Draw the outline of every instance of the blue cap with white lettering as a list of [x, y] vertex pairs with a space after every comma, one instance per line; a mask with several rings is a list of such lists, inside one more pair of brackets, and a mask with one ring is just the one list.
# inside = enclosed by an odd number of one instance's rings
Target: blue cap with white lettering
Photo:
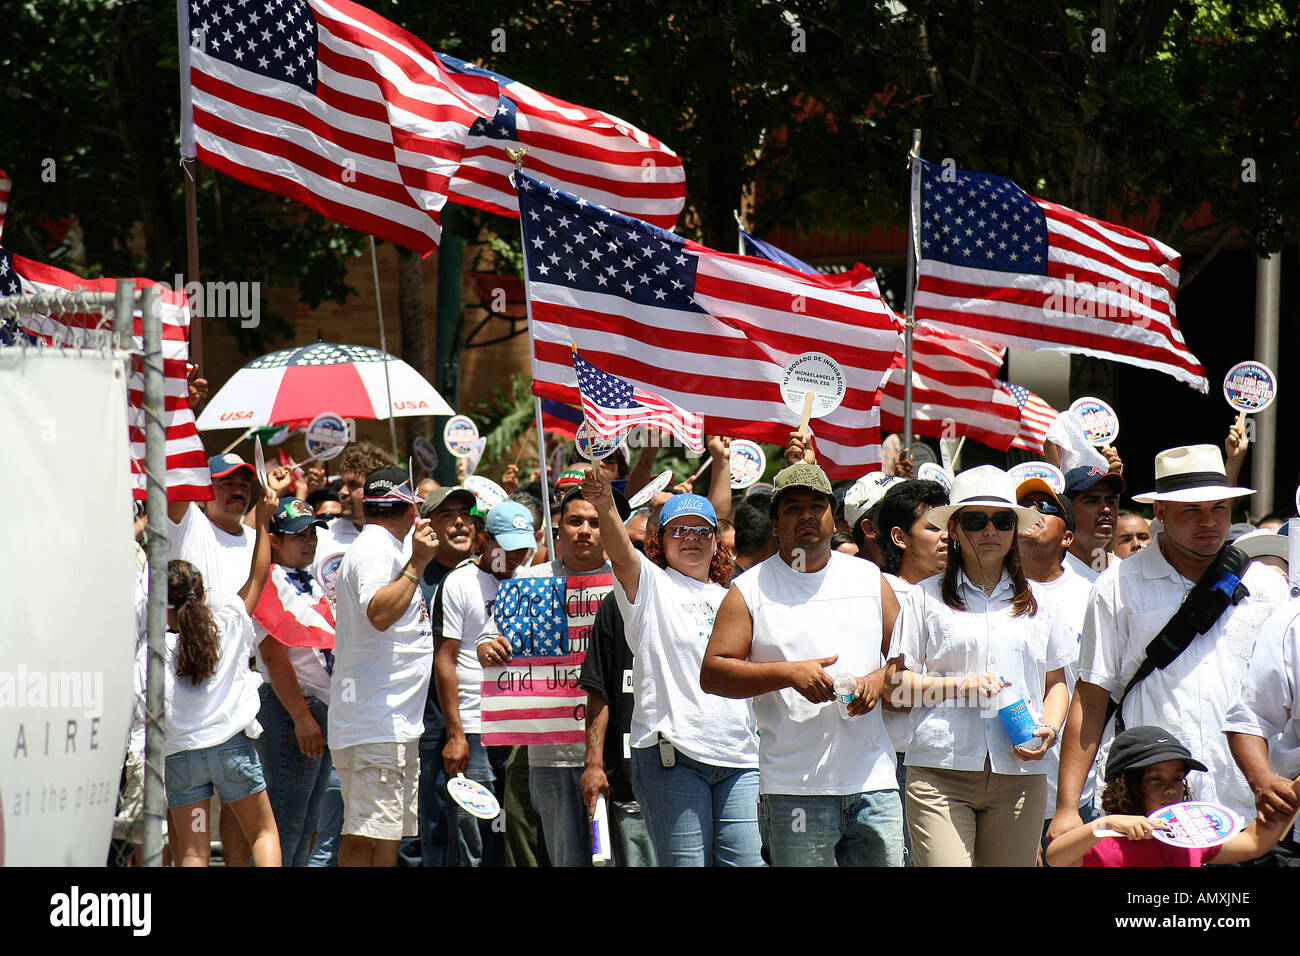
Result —
[[666, 526], [673, 519], [687, 515], [697, 515], [704, 518], [716, 529], [717, 525], [717, 518], [715, 509], [708, 499], [699, 495], [691, 494], [679, 494], [673, 496], [661, 509], [659, 524], [661, 528]]

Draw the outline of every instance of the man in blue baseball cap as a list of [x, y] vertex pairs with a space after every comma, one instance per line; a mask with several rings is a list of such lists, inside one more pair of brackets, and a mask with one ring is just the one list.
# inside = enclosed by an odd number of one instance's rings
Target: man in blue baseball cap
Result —
[[1073, 538], [1064, 561], [1072, 570], [1093, 582], [1112, 560], [1112, 548], [1119, 507], [1119, 500], [1125, 489], [1125, 483], [1120, 471], [1085, 465], [1070, 470], [1065, 476], [1065, 495], [1069, 500], [1074, 514], [1075, 524]]

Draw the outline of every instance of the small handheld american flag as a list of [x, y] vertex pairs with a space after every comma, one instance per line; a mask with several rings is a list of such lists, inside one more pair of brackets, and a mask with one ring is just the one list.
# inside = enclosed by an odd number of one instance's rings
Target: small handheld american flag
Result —
[[649, 391], [639, 388], [616, 376], [601, 370], [581, 357], [573, 344], [572, 355], [585, 417], [590, 428], [601, 437], [616, 438], [635, 425], [645, 425], [667, 431], [679, 438], [689, 449], [698, 453], [704, 451], [702, 418]]

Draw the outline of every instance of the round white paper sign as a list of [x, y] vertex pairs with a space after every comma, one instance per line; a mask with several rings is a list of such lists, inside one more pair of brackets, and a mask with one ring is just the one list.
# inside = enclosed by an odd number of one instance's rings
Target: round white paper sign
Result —
[[1118, 416], [1106, 402], [1094, 397], [1083, 397], [1074, 401], [1067, 410], [1078, 419], [1088, 442], [1093, 446], [1100, 447], [1112, 444], [1117, 437], [1119, 429]]
[[735, 489], [742, 489], [750, 487], [760, 479], [766, 467], [766, 457], [762, 448], [755, 442], [744, 439], [735, 439], [730, 442], [730, 488]]
[[840, 406], [846, 393], [847, 385], [842, 368], [835, 360], [822, 353], [809, 352], [797, 357], [784, 367], [781, 382], [781, 392], [783, 400], [788, 407], [801, 415], [806, 391], [814, 394], [811, 417], [818, 418], [828, 415]]

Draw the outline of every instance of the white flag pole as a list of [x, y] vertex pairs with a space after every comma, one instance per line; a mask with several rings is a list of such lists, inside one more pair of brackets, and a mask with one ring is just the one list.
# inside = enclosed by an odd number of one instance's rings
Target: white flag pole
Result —
[[389, 355], [386, 345], [386, 336], [383, 316], [376, 248], [374, 236], [370, 235], [369, 239], [372, 262], [372, 268], [380, 337], [380, 347], [384, 357], [383, 362], [386, 390], [387, 416], [389, 422], [390, 434], [394, 457], [399, 457], [389, 371]]
[[904, 449], [910, 449], [913, 440], [912, 425], [913, 356], [914, 302], [916, 284], [917, 262], [919, 255], [921, 168], [919, 163], [912, 161], [919, 158], [921, 129], [914, 129], [912, 146], [909, 155], [908, 163], [911, 170], [905, 306], [904, 310], [905, 336], [904, 426], [902, 440]]

